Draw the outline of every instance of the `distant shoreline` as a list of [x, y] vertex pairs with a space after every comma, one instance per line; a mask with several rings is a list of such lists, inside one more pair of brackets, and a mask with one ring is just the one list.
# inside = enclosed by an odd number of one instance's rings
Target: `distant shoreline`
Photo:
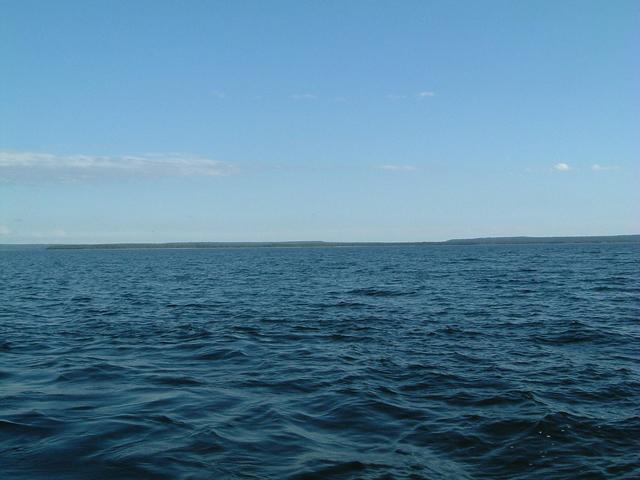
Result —
[[490, 237], [463, 239], [455, 239], [433, 242], [341, 242], [307, 241], [259, 242], [176, 242], [154, 243], [110, 243], [88, 244], [0, 244], [0, 249], [14, 249], [27, 248], [56, 250], [85, 249], [209, 249], [232, 248], [293, 248], [316, 247], [374, 247], [397, 246], [435, 246], [468, 245], [507, 245], [530, 244], [560, 244], [583, 243], [640, 243], [640, 235], [614, 235], [610, 236], [529, 237], [525, 236], [511, 237]]

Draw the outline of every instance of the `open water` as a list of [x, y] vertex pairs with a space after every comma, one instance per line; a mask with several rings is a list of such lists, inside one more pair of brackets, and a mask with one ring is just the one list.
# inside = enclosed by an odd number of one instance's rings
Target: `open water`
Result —
[[640, 479], [640, 244], [567, 244], [563, 245], [509, 245], [181, 250], [0, 250], [0, 476], [4, 479], [485, 479]]

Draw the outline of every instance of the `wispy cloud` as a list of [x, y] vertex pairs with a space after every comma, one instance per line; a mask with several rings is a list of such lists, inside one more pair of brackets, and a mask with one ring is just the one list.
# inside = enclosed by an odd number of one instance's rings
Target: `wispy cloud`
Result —
[[30, 235], [34, 238], [41, 239], [47, 239], [45, 238], [51, 239], [58, 238], [58, 239], [67, 237], [68, 235], [64, 229], [60, 228], [55, 228], [48, 231], [42, 231], [34, 232]]
[[308, 93], [295, 93], [297, 94], [292, 94], [291, 93], [290, 98], [294, 100], [312, 100], [317, 98], [318, 97], [314, 94]]
[[74, 155], [60, 155], [45, 153], [21, 152], [0, 152], [0, 180], [49, 180], [80, 181], [104, 177], [111, 178], [134, 177], [160, 177], [219, 176], [234, 172], [233, 165], [204, 157], [181, 154], [158, 154], [111, 156], [89, 155], [80, 154]]
[[572, 168], [566, 163], [558, 163], [553, 166], [553, 170], [563, 172], [568, 171]]
[[5, 225], [0, 224], [0, 236], [10, 235], [12, 232], [12, 230], [8, 227]]
[[385, 98], [392, 100], [397, 100], [410, 98], [416, 98], [422, 100], [430, 98], [436, 96], [435, 92], [431, 91], [420, 91], [414, 95], [412, 94], [410, 95], [398, 93], [391, 93], [386, 95]]
[[[310, 92], [302, 92], [290, 93], [287, 97], [291, 100], [300, 101], [308, 101], [313, 100], [342, 103], [347, 101], [354, 96], [325, 96]], [[426, 90], [415, 93], [400, 93], [394, 92], [388, 93], [383, 97], [389, 100], [399, 100], [412, 99], [425, 100], [436, 96], [436, 92], [429, 90]], [[239, 99], [237, 96], [231, 97], [222, 90], [209, 90], [209, 95], [217, 99]], [[249, 95], [244, 98], [255, 100], [268, 98], [270, 96], [256, 95]]]
[[402, 94], [398, 94], [392, 93], [391, 94], [387, 94], [385, 97], [392, 100], [403, 99], [407, 98], [407, 96]]
[[609, 171], [618, 170], [621, 168], [617, 166], [605, 166], [597, 164], [593, 164], [595, 165], [592, 165], [591, 169], [595, 171]]
[[416, 169], [417, 168], [411, 165], [400, 165], [386, 164], [388, 165], [383, 165], [376, 167], [383, 170], [392, 171], [415, 171]]

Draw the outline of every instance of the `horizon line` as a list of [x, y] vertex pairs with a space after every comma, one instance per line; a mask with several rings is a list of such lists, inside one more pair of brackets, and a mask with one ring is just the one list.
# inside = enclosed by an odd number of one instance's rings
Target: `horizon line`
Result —
[[564, 235], [542, 236], [529, 235], [507, 236], [492, 236], [461, 238], [452, 238], [445, 240], [432, 241], [428, 240], [402, 241], [343, 241], [311, 240], [241, 241], [160, 241], [156, 242], [134, 241], [79, 243], [54, 243], [50, 242], [38, 243], [0, 243], [0, 246], [17, 247], [21, 246], [60, 247], [72, 248], [77, 247], [133, 247], [148, 246], [152, 247], [175, 246], [209, 246], [213, 247], [220, 246], [340, 246], [411, 245], [428, 245], [466, 243], [507, 243], [511, 242], [520, 243], [533, 243], [559, 241], [563, 243], [569, 243], [573, 240], [587, 241], [620, 240], [640, 241], [640, 234], [614, 234], [610, 235]]

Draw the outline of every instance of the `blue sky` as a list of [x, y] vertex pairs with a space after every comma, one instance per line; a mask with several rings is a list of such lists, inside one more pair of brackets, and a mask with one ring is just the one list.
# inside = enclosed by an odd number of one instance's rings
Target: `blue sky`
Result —
[[639, 233], [640, 167], [640, 3], [636, 1], [236, 1], [0, 1], [0, 243], [277, 240], [410, 241], [483, 236], [617, 234]]

